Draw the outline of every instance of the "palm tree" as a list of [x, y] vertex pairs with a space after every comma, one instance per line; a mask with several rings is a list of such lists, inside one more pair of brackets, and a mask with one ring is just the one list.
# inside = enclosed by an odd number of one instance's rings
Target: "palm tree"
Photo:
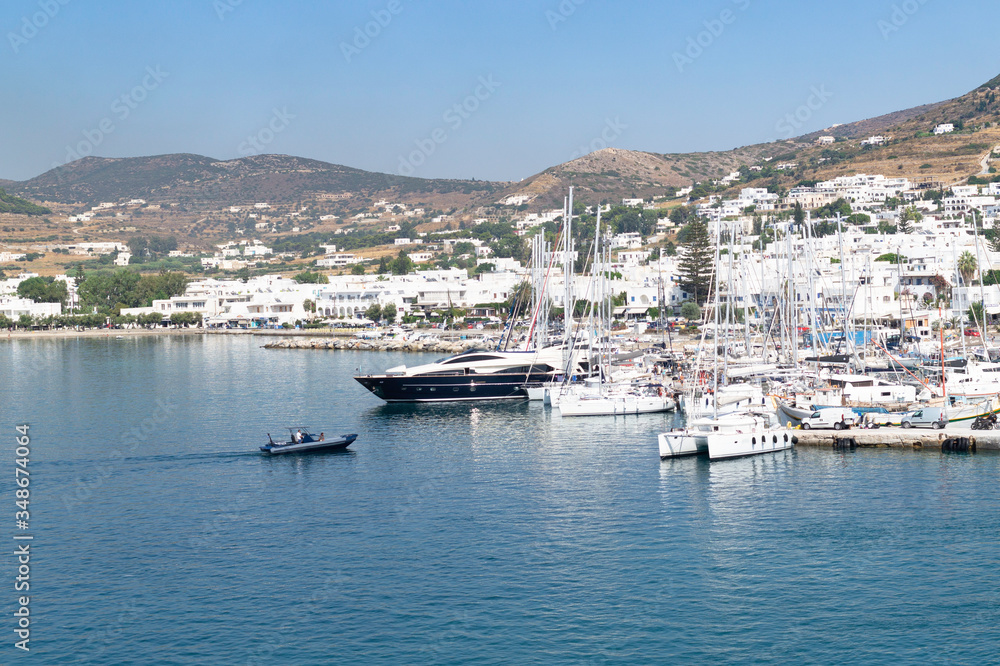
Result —
[[972, 276], [976, 273], [978, 266], [974, 255], [969, 251], [964, 251], [958, 260], [958, 269], [963, 279], [964, 284], [968, 285], [970, 283]]

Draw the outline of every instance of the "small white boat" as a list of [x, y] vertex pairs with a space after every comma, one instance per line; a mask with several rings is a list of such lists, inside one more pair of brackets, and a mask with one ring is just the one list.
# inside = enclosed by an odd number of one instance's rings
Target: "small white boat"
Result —
[[290, 441], [274, 442], [268, 433], [269, 443], [259, 447], [261, 451], [272, 455], [289, 453], [344, 449], [356, 440], [358, 434], [345, 434], [330, 438], [326, 438], [324, 432], [317, 436], [300, 429], [296, 431], [290, 428]]
[[717, 418], [702, 418], [693, 420], [687, 428], [675, 429], [658, 435], [659, 450], [661, 459], [698, 454], [708, 452], [708, 435], [715, 433], [734, 433], [753, 426], [753, 419], [741, 414], [721, 416]]
[[740, 429], [733, 432], [720, 432], [709, 434], [707, 438], [708, 451], [710, 460], [716, 460], [762, 454], [780, 451], [792, 448], [797, 441], [797, 437], [785, 428], [776, 427], [770, 423], [770, 419], [758, 415], [757, 420], [749, 429]]
[[690, 427], [658, 434], [660, 459], [705, 453], [713, 460], [759, 454], [791, 448], [798, 439], [790, 431], [773, 425], [771, 414], [746, 412], [722, 416], [716, 419], [700, 419], [693, 421]]
[[653, 413], [675, 410], [676, 403], [662, 386], [646, 386], [642, 387], [626, 386], [605, 386], [598, 392], [589, 392], [585, 389], [561, 396], [556, 405], [562, 416], [593, 416]]

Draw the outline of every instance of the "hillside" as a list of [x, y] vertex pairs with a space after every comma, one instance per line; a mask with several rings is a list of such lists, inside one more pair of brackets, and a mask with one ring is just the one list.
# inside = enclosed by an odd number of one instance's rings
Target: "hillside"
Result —
[[[7, 191], [55, 210], [50, 218], [37, 215], [41, 208], [0, 210], [1, 243], [127, 239], [134, 234], [173, 234], [189, 247], [206, 247], [250, 233], [273, 241], [302, 232], [340, 233], [347, 229], [373, 231], [389, 224], [418, 224], [418, 232], [454, 227], [485, 215], [510, 216], [514, 210], [493, 207], [513, 194], [528, 198], [527, 210], [559, 208], [571, 184], [579, 202], [618, 201], [624, 198], [662, 198], [682, 187], [702, 183], [701, 193], [728, 191], [711, 184], [736, 171], [741, 176], [726, 187], [730, 193], [741, 187], [767, 187], [777, 191], [843, 175], [869, 173], [908, 178], [921, 187], [939, 189], [992, 170], [993, 148], [1000, 146], [1000, 76], [962, 96], [833, 127], [796, 138], [717, 152], [665, 154], [608, 148], [550, 168], [518, 183], [413, 178], [365, 171], [315, 160], [282, 155], [260, 155], [225, 161], [187, 153], [134, 158], [87, 157], [22, 182], [0, 181]], [[101, 202], [122, 203], [141, 198], [147, 204], [103, 210], [90, 220], [70, 222], [68, 216], [86, 211]], [[406, 215], [374, 216], [380, 200], [406, 205]], [[952, 122], [957, 128], [953, 133], [933, 135], [935, 125]], [[876, 134], [887, 137], [885, 145], [865, 146], [863, 140]], [[266, 201], [271, 207], [257, 216], [252, 204]], [[819, 145], [819, 136], [835, 137], [832, 144]], [[430, 220], [445, 213], [455, 213], [434, 223]]]
[[51, 213], [50, 209], [38, 205], [19, 197], [9, 194], [0, 186], [0, 213], [31, 216]]
[[697, 182], [721, 178], [745, 164], [754, 164], [782, 152], [784, 148], [775, 144], [761, 144], [731, 151], [666, 155], [613, 148], [604, 149], [551, 168], [503, 191], [500, 196], [521, 195], [532, 196], [532, 208], [548, 208], [560, 206], [569, 186], [573, 184], [575, 196], [578, 200], [588, 202], [607, 199], [613, 201], [628, 198], [662, 197], [667, 188], [682, 188]]
[[[523, 194], [533, 197], [532, 207], [560, 206], [568, 185], [575, 185], [580, 200], [662, 196], [664, 189], [717, 180], [742, 167], [763, 167], [736, 185], [788, 187], [807, 182], [860, 173], [880, 173], [887, 176], [905, 177], [926, 187], [940, 187], [957, 183], [981, 172], [995, 146], [1000, 145], [1000, 76], [955, 99], [910, 108], [772, 143], [752, 145], [729, 151], [681, 154], [657, 154], [609, 148], [551, 168], [504, 190], [500, 196]], [[865, 147], [860, 143], [872, 135], [889, 135], [890, 141], [884, 146]], [[931, 135], [936, 124], [954, 123], [963, 128], [951, 134]], [[837, 142], [828, 146], [816, 145], [819, 136], [833, 136]], [[793, 166], [779, 170], [774, 168], [780, 163]]]
[[405, 201], [416, 199], [440, 206], [465, 202], [471, 195], [494, 192], [499, 186], [483, 181], [430, 180], [375, 173], [309, 159], [280, 155], [261, 155], [226, 161], [190, 154], [174, 154], [139, 158], [110, 158], [88, 157], [54, 169], [34, 178], [11, 186], [18, 194], [36, 200], [67, 204], [93, 205], [105, 201], [115, 202], [137, 198], [153, 203], [178, 203], [208, 210], [243, 202], [267, 202], [277, 204], [291, 204], [314, 198], [320, 194], [343, 194], [361, 201], [374, 198], [388, 198]]

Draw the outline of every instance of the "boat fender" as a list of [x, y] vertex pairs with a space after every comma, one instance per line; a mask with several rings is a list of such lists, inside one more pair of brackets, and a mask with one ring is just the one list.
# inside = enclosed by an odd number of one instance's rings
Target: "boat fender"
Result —
[[797, 444], [798, 442], [798, 437], [794, 435], [793, 435], [791, 439], [793, 445]]

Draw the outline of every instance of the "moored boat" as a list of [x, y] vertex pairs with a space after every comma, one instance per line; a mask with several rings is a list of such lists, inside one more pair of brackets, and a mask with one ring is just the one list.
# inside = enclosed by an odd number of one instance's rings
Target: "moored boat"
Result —
[[411, 367], [404, 365], [388, 369], [383, 374], [354, 376], [355, 380], [378, 397], [388, 402], [424, 402], [510, 400], [527, 400], [527, 387], [534, 384], [550, 382], [561, 378], [563, 362], [561, 349], [553, 347], [535, 351], [496, 351], [472, 350], [427, 364]]

